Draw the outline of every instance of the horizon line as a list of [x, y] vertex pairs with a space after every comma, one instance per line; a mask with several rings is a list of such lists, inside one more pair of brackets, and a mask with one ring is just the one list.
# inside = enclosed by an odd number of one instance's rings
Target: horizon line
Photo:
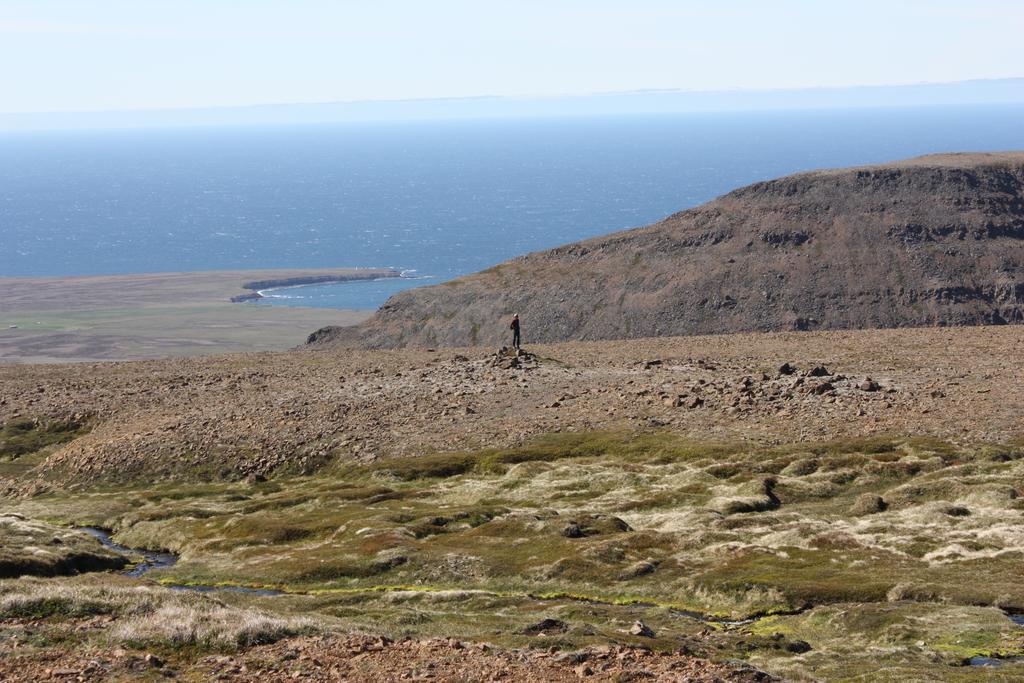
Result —
[[813, 93], [827, 91], [846, 91], [951, 86], [1021, 81], [1024, 86], [1024, 75], [1020, 76], [974, 78], [951, 81], [921, 81], [909, 83], [862, 84], [850, 85], [821, 85], [789, 87], [694, 89], [682, 88], [643, 88], [639, 89], [549, 94], [490, 94], [403, 98], [315, 100], [310, 101], [266, 102], [231, 104], [195, 104], [155, 107], [134, 107], [103, 109], [4, 110], [0, 110], [0, 117], [55, 116], [197, 112], [216, 110], [230, 110], [343, 105], [392, 105], [427, 103], [445, 103], [491, 101], [551, 101], [636, 95], [693, 95], [780, 94]]

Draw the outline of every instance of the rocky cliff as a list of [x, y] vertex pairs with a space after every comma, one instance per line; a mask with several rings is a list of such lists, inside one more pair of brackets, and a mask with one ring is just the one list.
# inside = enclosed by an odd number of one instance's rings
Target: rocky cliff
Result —
[[496, 344], [508, 338], [506, 317], [520, 312], [525, 343], [759, 331], [1024, 323], [1024, 152], [933, 155], [884, 165], [804, 173], [743, 187], [697, 208], [677, 213], [655, 224], [523, 256], [481, 272], [435, 286], [413, 289], [394, 296], [370, 319], [356, 328], [320, 330], [310, 338], [313, 343], [383, 348], [413, 346]]

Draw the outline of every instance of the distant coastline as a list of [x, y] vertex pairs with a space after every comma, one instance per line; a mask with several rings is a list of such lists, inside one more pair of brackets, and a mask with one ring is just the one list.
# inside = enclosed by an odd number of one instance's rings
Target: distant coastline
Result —
[[243, 294], [232, 296], [230, 301], [236, 303], [253, 301], [265, 298], [263, 292], [287, 288], [323, 284], [331, 284], [358, 281], [386, 279], [402, 277], [402, 273], [392, 269], [366, 269], [366, 271], [352, 273], [298, 276], [273, 279], [260, 280], [244, 283], [241, 288], [251, 290]]
[[115, 275], [24, 277], [0, 277], [4, 297], [0, 303], [0, 364], [122, 360], [206, 355], [224, 353], [285, 350], [300, 345], [311, 331], [329, 324], [344, 326], [357, 324], [374, 314], [369, 310], [234, 305], [232, 299], [256, 293], [252, 288], [396, 278], [402, 273], [389, 268], [297, 269], [293, 268], [123, 274]]

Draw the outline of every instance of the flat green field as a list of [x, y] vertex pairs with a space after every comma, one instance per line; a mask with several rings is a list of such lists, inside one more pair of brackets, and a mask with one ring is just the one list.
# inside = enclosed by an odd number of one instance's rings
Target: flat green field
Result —
[[278, 270], [228, 271], [55, 278], [0, 278], [0, 363], [146, 359], [250, 351], [284, 350], [301, 344], [309, 333], [325, 325], [353, 325], [367, 318], [372, 312], [306, 308], [291, 308], [231, 302], [231, 297], [247, 293], [243, 285], [250, 282], [328, 276], [380, 276], [384, 271], [338, 269], [334, 270]]

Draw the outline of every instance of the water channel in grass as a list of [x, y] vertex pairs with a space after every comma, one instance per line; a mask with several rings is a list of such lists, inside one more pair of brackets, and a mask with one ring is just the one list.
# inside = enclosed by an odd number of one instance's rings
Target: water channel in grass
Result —
[[[95, 527], [79, 527], [80, 530], [94, 537], [105, 547], [133, 559], [142, 558], [128, 569], [122, 571], [126, 576], [140, 577], [154, 569], [170, 567], [176, 564], [178, 557], [172, 553], [135, 549], [116, 543], [109, 532]], [[239, 592], [267, 596], [282, 595], [284, 591], [238, 586], [226, 586], [207, 584], [188, 585], [182, 584], [168, 584], [167, 587], [176, 590], [184, 590], [203, 593], [222, 591]]]

